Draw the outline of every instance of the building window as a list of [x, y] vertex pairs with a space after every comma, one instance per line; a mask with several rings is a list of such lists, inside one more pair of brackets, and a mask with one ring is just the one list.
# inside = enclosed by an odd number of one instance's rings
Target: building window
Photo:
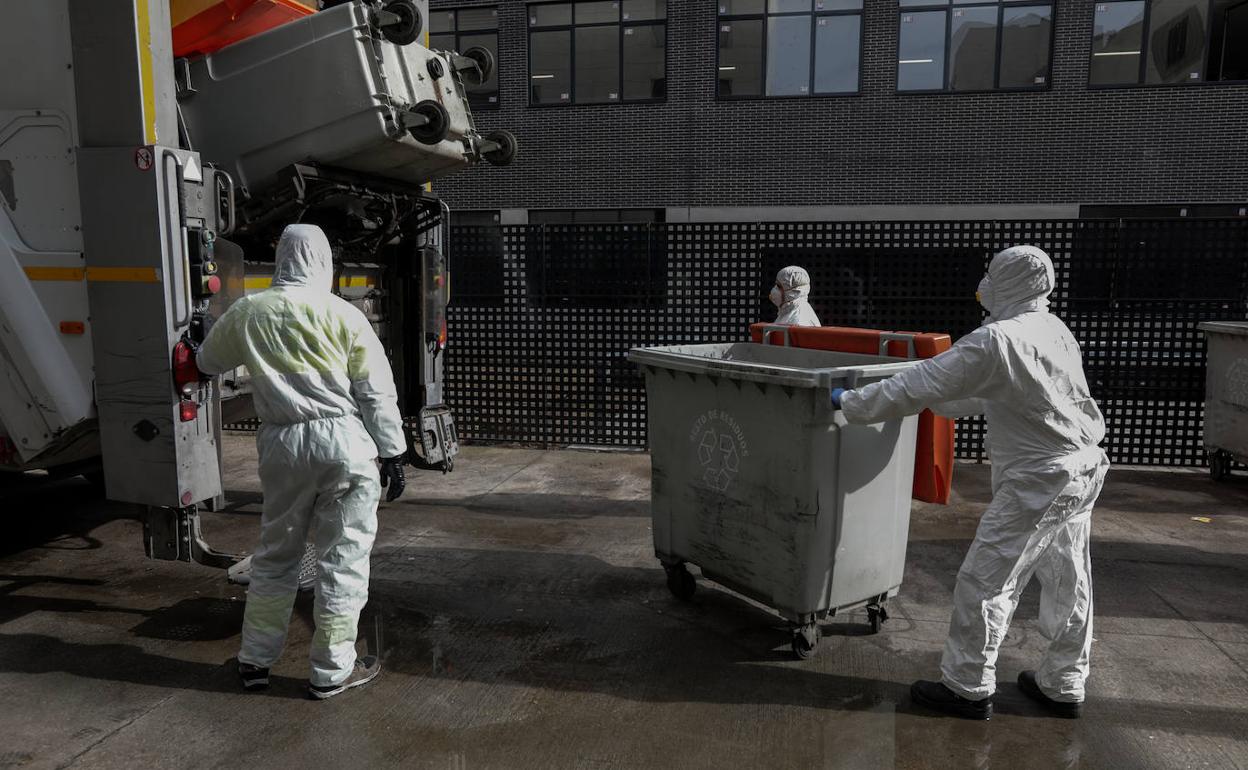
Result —
[[720, 0], [718, 27], [718, 93], [721, 98], [744, 98], [850, 94], [859, 91], [862, 0]]
[[496, 66], [484, 84], [467, 87], [470, 105], [475, 109], [486, 109], [497, 108], [499, 103], [498, 74], [498, 12], [496, 7], [475, 7], [469, 8], [431, 11], [429, 45], [430, 49], [462, 52], [473, 47], [486, 48], [493, 54]]
[[943, 0], [900, 0], [897, 77], [897, 91], [986, 91], [996, 89], [1043, 89], [1049, 84], [1053, 27], [1053, 5], [1032, 0]]
[[1106, 86], [1147, 84], [1156, 85], [1248, 80], [1248, 2], [1241, 0], [1120, 0], [1095, 5], [1089, 78], [1090, 85]]
[[450, 242], [445, 250], [449, 258], [450, 283], [452, 305], [459, 307], [502, 307], [505, 300], [505, 264], [504, 231], [500, 225], [500, 212], [496, 210], [484, 210], [470, 211], [452, 210], [450, 214]]
[[529, 210], [529, 240], [524, 253], [528, 299], [531, 306], [554, 308], [658, 308], [666, 302], [668, 262], [663, 209]]
[[664, 100], [666, 93], [666, 0], [595, 1], [591, 2], [533, 4], [529, 6], [530, 103], [536, 105], [577, 103], [590, 104]]

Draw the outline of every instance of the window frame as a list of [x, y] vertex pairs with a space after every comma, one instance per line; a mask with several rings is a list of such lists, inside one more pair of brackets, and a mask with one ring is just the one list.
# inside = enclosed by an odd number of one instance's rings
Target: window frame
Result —
[[[1144, 0], [1144, 14], [1142, 22], [1140, 61], [1136, 83], [1117, 83], [1095, 84], [1091, 81], [1093, 51], [1089, 50], [1085, 80], [1086, 87], [1091, 90], [1145, 89], [1168, 88], [1190, 88], [1244, 85], [1248, 84], [1248, 79], [1226, 80], [1207, 80], [1209, 65], [1208, 57], [1213, 44], [1213, 14], [1211, 10], [1206, 21], [1204, 57], [1202, 64], [1202, 76], [1201, 80], [1175, 83], [1147, 83], [1147, 58], [1149, 50], [1149, 34], [1151, 30], [1152, 13], [1154, 0]], [[1087, 39], [1090, 46], [1095, 33], [1096, 15], [1096, 5], [1110, 5], [1130, 0], [1094, 0]], [[1210, 0], [1210, 10], [1215, 0]]]
[[[762, 13], [740, 14], [722, 14], [716, 9], [714, 24], [716, 45], [715, 68], [715, 82], [716, 100], [722, 101], [777, 100], [854, 97], [862, 95], [865, 28], [865, 5], [872, 0], [863, 0], [863, 7], [855, 9], [814, 10], [813, 0], [810, 10], [771, 13], [768, 9], [770, 4], [769, 0], [764, 0]], [[806, 94], [767, 95], [767, 69], [769, 29], [768, 20], [774, 17], [796, 17], [805, 16], [811, 18], [811, 38], [809, 68], [810, 91]], [[857, 81], [854, 91], [815, 91], [815, 67], [817, 51], [817, 19], [831, 16], [858, 16], [859, 24]], [[749, 95], [724, 95], [720, 92], [718, 72], [721, 65], [721, 49], [718, 36], [722, 33], [721, 24], [734, 21], [760, 21], [762, 25], [762, 40], [760, 66], [761, 93]]]
[[[894, 60], [894, 82], [893, 93], [900, 96], [941, 94], [950, 95], [978, 95], [998, 93], [1041, 93], [1052, 89], [1058, 20], [1058, 0], [932, 0], [914, 5], [899, 6], [896, 25], [898, 32]], [[1005, 9], [1011, 7], [1031, 7], [1045, 5], [1050, 8], [1050, 36], [1048, 42], [1048, 64], [1046, 82], [1042, 85], [1001, 87], [1000, 82], [1004, 26], [1003, 21]], [[985, 89], [953, 89], [950, 84], [950, 48], [953, 25], [953, 11], [959, 9], [997, 7], [996, 32], [996, 47], [994, 57], [993, 87]], [[945, 61], [942, 74], [942, 87], [938, 89], [898, 89], [897, 67], [900, 62], [900, 48], [901, 42], [900, 27], [902, 14], [944, 10], [946, 14], [944, 37]]]
[[[546, 0], [542, 2], [530, 2], [525, 4], [526, 35], [526, 59], [528, 68], [526, 75], [527, 106], [533, 108], [563, 108], [581, 106], [598, 106], [628, 104], [661, 104], [667, 102], [667, 85], [670, 81], [670, 58], [668, 54], [668, 17], [666, 5], [662, 19], [623, 20], [624, 0], [617, 0], [617, 21], [576, 24], [576, 5], [587, 0]], [[618, 44], [617, 65], [619, 99], [600, 101], [576, 101], [576, 29], [581, 28], [598, 28], [611, 26], [618, 28]], [[664, 26], [664, 96], [659, 98], [624, 99], [624, 40], [626, 28]], [[569, 32], [569, 79], [570, 99], [566, 102], [534, 102], [532, 96], [532, 35], [535, 31], [544, 32]], [[571, 24], [565, 25], [533, 26], [529, 9], [535, 6], [564, 4], [571, 6]]]
[[[454, 38], [456, 52], [462, 52], [461, 37], [493, 34], [495, 38], [494, 65], [494, 75], [496, 80], [495, 99], [493, 103], [486, 101], [481, 104], [472, 104], [473, 93], [467, 94], [472, 112], [500, 110], [502, 101], [501, 72], [501, 39], [499, 17], [500, 5], [494, 5], [459, 5], [429, 9], [429, 15], [453, 12], [455, 20], [454, 29], [448, 32], [434, 32], [431, 23], [428, 33], [429, 38], [448, 35]], [[491, 28], [477, 29], [464, 31], [460, 29], [459, 12], [465, 10], [486, 10], [491, 8], [494, 12], [495, 25]]]

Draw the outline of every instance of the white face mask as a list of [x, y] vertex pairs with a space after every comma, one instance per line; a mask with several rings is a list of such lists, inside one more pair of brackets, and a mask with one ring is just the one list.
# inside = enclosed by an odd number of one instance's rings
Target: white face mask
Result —
[[991, 282], [988, 276], [985, 276], [979, 284], [976, 294], [977, 301], [990, 313], [992, 312], [993, 298]]
[[773, 286], [768, 296], [770, 300], [776, 307], [780, 307], [784, 302], [783, 294], [779, 286]]

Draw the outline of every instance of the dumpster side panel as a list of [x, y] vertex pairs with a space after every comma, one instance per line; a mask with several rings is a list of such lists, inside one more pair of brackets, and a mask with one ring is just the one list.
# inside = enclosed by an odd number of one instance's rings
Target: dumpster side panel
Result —
[[[656, 554], [667, 561], [689, 561], [725, 585], [785, 611], [812, 612], [821, 597], [820, 587], [808, 586], [810, 547], [819, 541], [814, 467], [827, 467], [830, 441], [812, 442], [814, 391], [766, 387], [724, 379], [661, 371], [651, 375], [650, 415], [653, 473], [652, 500]], [[776, 441], [785, 443], [785, 451], [775, 451]]]
[[1209, 449], [1221, 449], [1242, 457], [1248, 457], [1248, 336], [1207, 331], [1208, 353], [1204, 431], [1204, 444]]
[[838, 412], [838, 419], [843, 425], [839, 433], [842, 444], [836, 474], [840, 479], [841, 500], [834, 541], [834, 555], [830, 562], [833, 572], [826, 604], [830, 608], [839, 608], [887, 593], [901, 585], [907, 543], [917, 424], [917, 416], [873, 425], [846, 425]]

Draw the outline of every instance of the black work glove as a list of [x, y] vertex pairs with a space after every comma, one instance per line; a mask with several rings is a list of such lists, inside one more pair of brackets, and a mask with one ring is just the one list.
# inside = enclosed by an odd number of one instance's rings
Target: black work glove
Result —
[[380, 480], [382, 487], [388, 490], [385, 497], [385, 502], [392, 502], [400, 496], [405, 488], [404, 457], [400, 455], [395, 457], [381, 459], [380, 474]]

